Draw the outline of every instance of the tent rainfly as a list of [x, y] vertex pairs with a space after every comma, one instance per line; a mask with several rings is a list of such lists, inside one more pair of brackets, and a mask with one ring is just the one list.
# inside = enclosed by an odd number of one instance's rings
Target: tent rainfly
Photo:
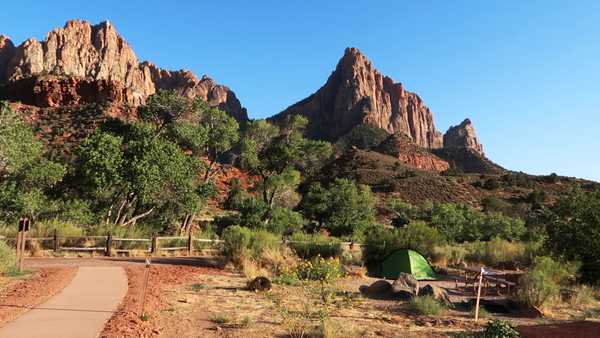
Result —
[[393, 279], [397, 279], [400, 273], [403, 272], [412, 274], [417, 280], [433, 280], [437, 279], [436, 275], [425, 257], [419, 253], [415, 251], [407, 249], [402, 249], [394, 251], [390, 254], [381, 262], [378, 270], [380, 277]]

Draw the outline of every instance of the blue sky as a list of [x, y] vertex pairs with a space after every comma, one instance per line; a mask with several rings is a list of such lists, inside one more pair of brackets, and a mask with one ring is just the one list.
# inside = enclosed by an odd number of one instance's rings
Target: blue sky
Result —
[[406, 88], [419, 94], [433, 111], [437, 127], [442, 131], [466, 117], [471, 117], [489, 158], [508, 168], [538, 174], [555, 173], [600, 180], [600, 1], [378, 1], [374, 0], [352, 1], [123, 1], [21, 1], [3, 3], [0, 15], [0, 31], [18, 43], [29, 37], [43, 38], [48, 30], [63, 25], [68, 18], [80, 18], [95, 22], [109, 19], [135, 50], [139, 58], [172, 69], [187, 68], [200, 75], [205, 73], [233, 89], [253, 118], [266, 117], [307, 96], [323, 84], [348, 45], [361, 49], [381, 72], [404, 84]]

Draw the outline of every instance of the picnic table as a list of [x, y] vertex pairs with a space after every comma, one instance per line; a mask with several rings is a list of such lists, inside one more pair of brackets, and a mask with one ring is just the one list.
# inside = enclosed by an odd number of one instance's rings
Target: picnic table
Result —
[[464, 273], [464, 279], [465, 287], [472, 285], [474, 293], [475, 291], [478, 278], [483, 270], [483, 285], [484, 293], [486, 289], [490, 289], [492, 285], [497, 289], [499, 294], [502, 287], [506, 287], [507, 293], [509, 295], [511, 291], [511, 287], [515, 288], [516, 283], [507, 280], [506, 277], [507, 274], [504, 272], [492, 269], [491, 268], [470, 266], [462, 269]]

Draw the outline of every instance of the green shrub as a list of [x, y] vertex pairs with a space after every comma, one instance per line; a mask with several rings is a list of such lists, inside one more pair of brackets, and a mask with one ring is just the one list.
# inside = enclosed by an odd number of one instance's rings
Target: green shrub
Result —
[[270, 221], [267, 225], [267, 229], [272, 232], [279, 234], [288, 234], [293, 233], [300, 230], [306, 222], [300, 213], [299, 213], [287, 208], [277, 207], [272, 210], [272, 217]]
[[461, 245], [444, 245], [442, 246], [435, 247], [433, 251], [432, 260], [437, 263], [441, 263], [441, 265], [457, 265], [463, 262], [467, 253], [467, 251], [465, 247]]
[[487, 324], [485, 329], [480, 336], [483, 338], [516, 338], [521, 337], [519, 333], [510, 321], [502, 320], [496, 320], [492, 321]]
[[247, 258], [258, 258], [266, 249], [274, 249], [279, 245], [277, 236], [264, 230], [258, 230], [254, 231], [250, 229], [236, 225], [227, 228], [223, 231], [222, 236], [223, 243], [222, 250], [222, 254], [231, 260], [234, 264], [239, 265]]
[[0, 240], [0, 275], [6, 274], [13, 268], [16, 266], [16, 259], [15, 250], [8, 245], [7, 245], [5, 241]]
[[542, 256], [535, 259], [534, 263], [528, 272], [521, 277], [516, 295], [517, 301], [525, 305], [538, 307], [542, 306], [552, 299], [558, 297], [561, 288], [576, 277], [576, 272], [580, 265], [572, 262], [564, 262], [558, 261], [546, 256]]
[[512, 242], [499, 238], [495, 238], [486, 242], [478, 241], [462, 244], [466, 251], [465, 259], [472, 262], [481, 263], [489, 266], [500, 267], [509, 266], [507, 267], [522, 266], [526, 266], [530, 265], [533, 259], [538, 253], [542, 245], [542, 242]]
[[442, 236], [438, 230], [429, 226], [423, 222], [411, 222], [407, 227], [396, 229], [389, 229], [382, 226], [375, 227], [367, 233], [366, 239], [363, 246], [363, 257], [367, 268], [373, 268], [383, 260], [388, 255], [397, 250], [406, 248], [415, 250], [426, 256], [431, 257], [434, 253], [434, 248], [444, 242]]
[[343, 251], [341, 245], [341, 243], [338, 239], [324, 236], [320, 234], [309, 234], [298, 232], [292, 235], [290, 239], [289, 245], [292, 249], [300, 258], [309, 259], [319, 256], [325, 258], [336, 257], [340, 257]]
[[409, 304], [409, 308], [419, 314], [426, 315], [439, 315], [444, 313], [446, 309], [444, 305], [431, 296], [427, 295], [428, 296], [420, 296], [412, 298]]

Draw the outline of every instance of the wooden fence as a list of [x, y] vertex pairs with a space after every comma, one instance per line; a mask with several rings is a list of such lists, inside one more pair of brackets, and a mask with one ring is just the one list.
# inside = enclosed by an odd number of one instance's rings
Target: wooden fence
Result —
[[[162, 252], [185, 252], [191, 257], [196, 251], [205, 250], [204, 246], [209, 245], [220, 244], [224, 240], [214, 239], [195, 238], [191, 235], [187, 236], [153, 236], [150, 238], [130, 238], [114, 237], [110, 234], [103, 236], [61, 236], [55, 231], [52, 237], [27, 237], [26, 240], [27, 247], [30, 251], [32, 247], [31, 243], [36, 242], [40, 244], [43, 250], [49, 250], [55, 253], [68, 252], [81, 252], [100, 253], [106, 256], [111, 256], [121, 254], [130, 254], [135, 251], [136, 252], [150, 253], [156, 255]], [[363, 244], [348, 242], [341, 242], [342, 249], [351, 250], [360, 248]], [[0, 240], [4, 240], [9, 243], [16, 244], [16, 238], [0, 236]], [[280, 244], [295, 243], [294, 241], [281, 240]], [[81, 243], [87, 243], [83, 247]], [[138, 248], [132, 249], [133, 246]]]
[[[161, 252], [187, 252], [187, 255], [193, 255], [196, 248], [205, 245], [222, 243], [222, 240], [212, 239], [195, 238], [191, 235], [187, 236], [153, 236], [150, 238], [130, 238], [114, 237], [110, 234], [103, 236], [60, 236], [56, 231], [52, 237], [26, 237], [27, 248], [31, 250], [33, 241], [39, 243], [44, 250], [49, 250], [55, 253], [66, 252], [84, 252], [101, 253], [107, 256], [111, 256], [121, 253], [130, 253], [133, 251], [141, 251], [146, 253], [157, 254]], [[6, 237], [0, 236], [0, 240], [5, 240], [7, 243], [16, 244], [16, 238]], [[89, 244], [83, 246], [76, 243], [83, 243]], [[134, 246], [138, 247], [135, 250], [130, 248]]]

